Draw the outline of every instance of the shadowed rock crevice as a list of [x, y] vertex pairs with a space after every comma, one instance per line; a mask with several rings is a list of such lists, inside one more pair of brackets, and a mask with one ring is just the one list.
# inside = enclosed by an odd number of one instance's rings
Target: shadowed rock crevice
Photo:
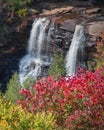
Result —
[[[30, 33], [31, 27], [33, 22], [36, 17], [47, 17], [55, 24], [54, 33], [51, 37], [52, 37], [52, 42], [51, 44], [53, 53], [55, 53], [59, 51], [63, 51], [65, 56], [68, 50], [72, 40], [73, 34], [75, 30], [75, 26], [79, 24], [83, 24], [84, 27], [85, 25], [86, 46], [87, 56], [87, 60], [90, 61], [93, 59], [92, 55], [97, 55], [97, 57], [101, 57], [100, 56], [103, 51], [101, 53], [98, 48], [97, 39], [102, 39], [100, 35], [104, 30], [104, 10], [103, 5], [97, 6], [92, 5], [92, 3], [88, 1], [80, 2], [82, 1], [77, 1], [76, 3], [72, 1], [68, 2], [63, 2], [56, 3], [44, 2], [40, 2], [35, 5], [31, 5], [29, 16], [23, 19], [23, 23], [19, 24], [16, 20], [16, 19], [12, 21], [8, 21], [8, 15], [6, 11], [5, 7], [0, 8], [0, 34], [4, 37], [3, 40], [7, 40], [2, 42], [7, 44], [3, 45], [5, 46], [0, 47], [0, 78], [1, 90], [4, 91], [6, 87], [6, 85], [9, 80], [11, 76], [14, 72], [18, 72], [18, 63], [21, 57], [25, 54], [26, 54], [27, 43]], [[6, 31], [6, 35], [3, 35], [1, 28], [2, 26], [3, 28], [2, 29]], [[38, 9], [38, 14], [34, 14], [34, 8]], [[92, 64], [92, 66], [96, 66], [95, 60]], [[99, 44], [103, 44], [100, 41]], [[6, 25], [6, 28], [5, 26], [1, 25]], [[2, 17], [5, 16], [4, 18]]]

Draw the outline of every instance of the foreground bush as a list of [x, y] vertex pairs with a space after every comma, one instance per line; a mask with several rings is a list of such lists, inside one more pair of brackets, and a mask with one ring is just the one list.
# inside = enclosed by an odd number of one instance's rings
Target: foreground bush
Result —
[[49, 74], [50, 75], [56, 77], [60, 75], [60, 76], [64, 76], [65, 74], [64, 60], [63, 52], [62, 54], [61, 52], [59, 53], [54, 55], [54, 58], [52, 64], [50, 65]]
[[[21, 90], [22, 86], [20, 84], [19, 79], [19, 75], [16, 73], [14, 73], [9, 81], [7, 85], [7, 89], [5, 93], [6, 100], [10, 100], [15, 103], [17, 102], [17, 100], [21, 98], [19, 92]], [[30, 78], [29, 78], [25, 81], [23, 85], [25, 89], [26, 88], [30, 88], [30, 83], [33, 84], [34, 82], [31, 76]]]
[[0, 97], [0, 130], [53, 130], [55, 126], [55, 121], [54, 117], [52, 113], [47, 114], [44, 112], [35, 114], [35, 115], [28, 112], [22, 109], [19, 105], [17, 106], [13, 104], [9, 101], [8, 103], [5, 99], [1, 99]]
[[103, 130], [104, 126], [104, 68], [100, 68], [102, 69], [97, 70], [93, 73], [88, 71], [82, 73], [76, 74], [76, 76], [72, 78], [68, 77], [62, 78], [57, 79], [57, 80], [51, 77], [46, 78], [39, 81], [33, 86], [33, 89], [21, 89], [20, 93], [23, 97], [23, 99], [18, 101], [22, 106], [25, 109], [32, 113], [35, 113], [40, 112], [43, 110], [47, 112], [53, 112], [55, 115], [56, 120], [57, 118], [57, 123], [58, 125], [71, 130]]
[[12, 76], [12, 77], [8, 83], [7, 85], [7, 89], [5, 93], [6, 100], [10, 100], [14, 102], [16, 102], [16, 100], [20, 98], [19, 92], [21, 88], [20, 83], [19, 85], [18, 74], [16, 73], [15, 72]]

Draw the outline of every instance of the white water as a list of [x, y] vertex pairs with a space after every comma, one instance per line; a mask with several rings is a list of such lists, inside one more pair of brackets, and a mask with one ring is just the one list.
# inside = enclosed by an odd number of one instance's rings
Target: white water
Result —
[[[66, 71], [68, 76], [74, 76], [76, 72], [76, 67], [79, 65], [81, 65], [81, 62], [82, 62], [83, 65], [83, 60], [82, 56], [83, 58], [84, 50], [84, 44], [85, 40], [84, 31], [84, 27], [80, 25], [77, 25], [75, 29], [75, 30], [71, 44], [68, 52], [66, 56], [66, 64], [65, 68], [66, 66]], [[78, 61], [78, 59], [78, 55], [80, 55], [81, 59], [79, 59], [80, 60], [82, 60], [80, 61]], [[79, 54], [77, 53], [81, 53]]]
[[50, 64], [50, 58], [48, 52], [50, 51], [48, 50], [49, 48], [50, 32], [51, 28], [49, 28], [50, 21], [46, 18], [40, 18], [35, 20], [32, 26], [32, 29], [30, 34], [30, 38], [28, 44], [28, 48], [27, 48], [28, 50], [27, 55], [26, 55], [20, 60], [19, 67], [19, 78], [21, 86], [23, 86], [24, 80], [25, 82], [28, 77], [32, 77], [35, 80], [37, 80], [37, 77], [40, 76], [41, 76], [41, 69], [42, 65], [47, 66], [51, 65]]

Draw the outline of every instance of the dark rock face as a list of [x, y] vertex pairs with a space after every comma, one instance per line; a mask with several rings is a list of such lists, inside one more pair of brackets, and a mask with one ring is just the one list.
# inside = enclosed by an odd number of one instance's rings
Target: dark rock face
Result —
[[102, 31], [103, 33], [104, 27], [104, 21], [99, 21], [101, 20], [94, 22], [90, 22], [88, 26], [87, 27], [87, 33], [90, 35], [97, 37], [101, 34]]
[[14, 74], [16, 72], [18, 72], [18, 66], [20, 58], [25, 54], [27, 44], [28, 36], [27, 37], [28, 33], [28, 28], [26, 32], [25, 30], [21, 33], [14, 32], [12, 35], [11, 41], [11, 45], [10, 43], [7, 44], [9, 45], [4, 48], [1, 48], [0, 51], [1, 49], [0, 58], [0, 90], [3, 92], [5, 92], [7, 84], [10, 79], [13, 73]]
[[65, 20], [60, 28], [64, 30], [71, 31], [69, 32], [74, 32], [76, 24], [76, 20], [74, 19], [67, 19], [69, 20]]
[[56, 32], [55, 30], [54, 42], [60, 49], [64, 50], [69, 49], [69, 45], [70, 45], [73, 34], [74, 33], [61, 29], [61, 27], [60, 27], [56, 29], [58, 30]]
[[[1, 65], [2, 72], [1, 70], [0, 79], [1, 84], [2, 82], [1, 87], [1, 91], [4, 92], [5, 92], [6, 86], [8, 82], [12, 75], [12, 73], [13, 75], [15, 71], [16, 73], [18, 69], [18, 65], [19, 59], [18, 57], [13, 57], [10, 59], [4, 59], [6, 60], [2, 62], [5, 64]], [[8, 64], [5, 63], [6, 61], [7, 63]], [[1, 58], [0, 60], [1, 62]]]
[[86, 12], [85, 13], [90, 15], [91, 14], [97, 13], [101, 11], [101, 8], [95, 8], [91, 9], [86, 10]]
[[[85, 26], [86, 44], [87, 60], [90, 60], [90, 56], [95, 53], [95, 55], [97, 51], [96, 46], [96, 41], [99, 37], [100, 33], [104, 30], [104, 9], [100, 8], [93, 8], [91, 4], [90, 9], [89, 6], [88, 6], [68, 7], [68, 5], [63, 8], [62, 7], [60, 11], [60, 7], [62, 6], [62, 3], [58, 5], [54, 4], [48, 7], [49, 3], [47, 3], [46, 6], [44, 4], [45, 9], [42, 13], [43, 6], [40, 3], [41, 9], [40, 13], [41, 12], [40, 16], [50, 17], [51, 21], [55, 23], [55, 28], [53, 33], [51, 37], [52, 37], [52, 42], [51, 44], [52, 48], [52, 52], [55, 53], [59, 51], [63, 51], [65, 56], [67, 52], [71, 43], [71, 42], [75, 28], [75, 26], [78, 24], [83, 24], [81, 25]], [[29, 37], [29, 33], [31, 29], [31, 25], [33, 21], [34, 17], [34, 15], [28, 23], [29, 26], [28, 26], [24, 28], [26, 29], [19, 32], [15, 32], [17, 31], [12, 27], [10, 28], [12, 33], [11, 35], [12, 37], [10, 41], [8, 42], [8, 46], [3, 47], [5, 48], [0, 48], [1, 53], [0, 54], [0, 82], [1, 90], [4, 92], [6, 88], [7, 83], [11, 77], [11, 76], [14, 72], [18, 72], [18, 64], [21, 57], [25, 55], [27, 46], [27, 42]], [[43, 68], [43, 73], [47, 73], [45, 72], [49, 69], [44, 67]], [[92, 62], [91, 65], [94, 66], [96, 62]], [[52, 12], [51, 7], [55, 10], [53, 10]], [[54, 9], [56, 8], [58, 8], [59, 9]], [[80, 5], [79, 2], [78, 5]], [[51, 15], [50, 13], [51, 11]]]

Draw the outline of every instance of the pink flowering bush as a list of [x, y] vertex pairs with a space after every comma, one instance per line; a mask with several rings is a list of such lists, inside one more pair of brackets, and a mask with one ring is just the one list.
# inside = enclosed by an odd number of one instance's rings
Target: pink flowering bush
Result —
[[22, 89], [20, 90], [20, 94], [23, 98], [17, 102], [22, 105], [22, 107], [32, 113], [40, 112], [44, 110], [46, 112], [52, 112], [56, 115], [57, 125], [61, 126], [69, 130], [90, 130], [88, 129], [95, 130], [103, 130], [104, 126], [104, 68], [99, 68], [101, 69], [97, 70], [93, 73], [89, 71], [76, 73], [78, 74], [72, 78], [68, 77], [54, 79], [53, 77], [48, 77], [36, 82], [36, 84], [31, 88], [33, 89]]

